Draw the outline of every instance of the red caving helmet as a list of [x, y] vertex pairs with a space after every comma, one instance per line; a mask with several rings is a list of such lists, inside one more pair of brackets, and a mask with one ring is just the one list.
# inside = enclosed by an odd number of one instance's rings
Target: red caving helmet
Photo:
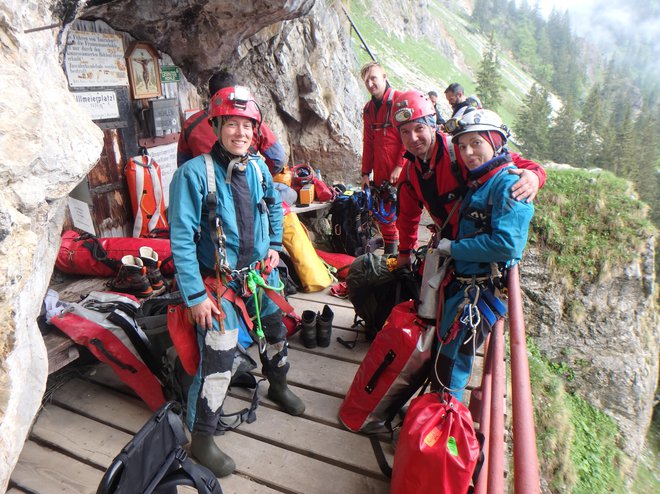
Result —
[[221, 116], [239, 116], [249, 118], [255, 121], [256, 125], [260, 125], [262, 119], [260, 109], [248, 89], [242, 86], [224, 88], [216, 92], [212, 98], [209, 113], [210, 118]]
[[405, 124], [423, 117], [430, 116], [436, 117], [435, 107], [426, 94], [416, 90], [410, 90], [397, 95], [393, 103], [394, 112], [392, 120], [393, 125], [397, 128]]

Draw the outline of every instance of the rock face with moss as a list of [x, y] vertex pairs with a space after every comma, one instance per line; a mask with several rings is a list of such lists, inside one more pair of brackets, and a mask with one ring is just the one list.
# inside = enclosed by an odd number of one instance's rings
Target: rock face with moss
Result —
[[521, 271], [527, 329], [552, 368], [563, 376], [567, 389], [614, 418], [620, 430], [619, 445], [634, 461], [639, 455], [651, 417], [658, 372], [658, 353], [660, 345], [654, 287], [654, 231], [646, 219], [646, 207], [634, 198], [629, 183], [608, 173], [569, 169], [560, 171], [549, 170], [548, 184], [538, 199], [529, 248]]

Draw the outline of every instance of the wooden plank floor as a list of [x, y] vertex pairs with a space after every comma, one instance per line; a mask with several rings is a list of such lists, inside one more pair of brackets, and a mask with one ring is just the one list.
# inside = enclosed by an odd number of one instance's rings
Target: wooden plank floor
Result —
[[[368, 347], [362, 336], [354, 349], [347, 349], [336, 341], [336, 335], [352, 341], [355, 333], [350, 330], [354, 312], [348, 301], [333, 297], [326, 291], [312, 294], [296, 294], [289, 299], [299, 313], [306, 309], [320, 311], [327, 302], [335, 313], [332, 343], [328, 348], [305, 349], [297, 335], [291, 338], [289, 356], [291, 366], [289, 381], [293, 389], [306, 403], [306, 413], [301, 417], [292, 417], [282, 412], [265, 397], [265, 389], [261, 389], [262, 400], [254, 423], [241, 425], [237, 430], [217, 438], [218, 445], [236, 460], [236, 473], [220, 481], [224, 494], [240, 493], [363, 494], [389, 492], [389, 482], [379, 471], [368, 438], [344, 430], [337, 419], [339, 406]], [[108, 367], [100, 364], [87, 376], [70, 379], [53, 392], [37, 419], [11, 478], [10, 492], [39, 494], [64, 493], [94, 493], [105, 469], [137, 430], [147, 421], [151, 414], [147, 407], [119, 382]], [[231, 389], [225, 404], [225, 412], [245, 408], [249, 396], [247, 390]], [[83, 280], [77, 288], [71, 287], [62, 298], [75, 299], [74, 292], [83, 293], [81, 286], [91, 289], [99, 288], [90, 280]], [[477, 359], [472, 384], [480, 382], [481, 359]], [[391, 444], [383, 444], [391, 460], [393, 451]]]

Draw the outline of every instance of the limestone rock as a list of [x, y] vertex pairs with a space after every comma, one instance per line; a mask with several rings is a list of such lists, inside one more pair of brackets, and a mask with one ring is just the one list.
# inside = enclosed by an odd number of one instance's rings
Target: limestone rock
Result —
[[543, 355], [553, 362], [564, 363], [573, 371], [567, 387], [615, 419], [622, 432], [622, 448], [635, 461], [639, 456], [650, 421], [658, 375], [658, 356], [660, 348], [660, 336], [654, 289], [654, 238], [645, 239], [645, 249], [639, 258], [627, 266], [617, 269], [593, 283], [577, 287], [568, 293], [561, 281], [551, 276], [539, 252], [532, 248], [527, 250], [521, 271], [521, 282], [527, 331], [534, 339]]
[[181, 67], [189, 80], [199, 86], [203, 86], [216, 68], [229, 60], [240, 43], [263, 28], [283, 20], [295, 18], [308, 13], [315, 0], [247, 0], [243, 1], [215, 0], [186, 1], [170, 0], [116, 0], [103, 2], [89, 2], [90, 6], [84, 9], [81, 18], [101, 18], [117, 29], [129, 32], [134, 38], [151, 42], [161, 51], [169, 54], [177, 65]]
[[42, 398], [47, 372], [46, 352], [36, 321], [51, 273], [58, 246], [63, 216], [64, 197], [84, 176], [98, 158], [102, 144], [101, 133], [71, 96], [60, 64], [56, 37], [59, 32], [48, 29], [29, 33], [23, 31], [53, 24], [48, 2], [4, 1], [0, 7], [3, 21], [0, 33], [2, 47], [0, 80], [3, 90], [0, 96], [0, 154], [2, 158], [0, 198], [0, 350], [0, 449], [2, 456], [0, 463], [0, 491], [5, 487]]
[[302, 18], [281, 23], [277, 29], [265, 29], [245, 41], [239, 51], [247, 54], [235, 65], [236, 74], [251, 83], [259, 101], [263, 102], [264, 117], [283, 143], [288, 153], [293, 153], [294, 162], [307, 162], [323, 171], [325, 177], [350, 182], [359, 179], [362, 143], [361, 109], [364, 103], [356, 75], [357, 63], [352, 54], [349, 36], [341, 14], [333, 8], [328, 8], [324, 2], [317, 2], [311, 12]]

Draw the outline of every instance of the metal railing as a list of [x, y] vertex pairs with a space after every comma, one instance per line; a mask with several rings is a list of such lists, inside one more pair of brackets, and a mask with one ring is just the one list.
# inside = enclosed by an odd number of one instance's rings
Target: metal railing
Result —
[[[517, 265], [510, 270], [508, 277], [508, 295], [511, 367], [511, 389], [513, 436], [514, 494], [540, 494], [540, 486], [531, 390], [523, 314], [519, 280], [519, 270]], [[504, 492], [504, 407], [505, 373], [503, 320], [496, 323], [485, 345], [485, 362], [481, 386], [472, 392], [475, 398], [470, 407], [476, 414], [475, 420], [479, 422], [479, 431], [485, 435], [484, 450], [484, 462], [475, 489], [475, 494], [500, 494]]]

